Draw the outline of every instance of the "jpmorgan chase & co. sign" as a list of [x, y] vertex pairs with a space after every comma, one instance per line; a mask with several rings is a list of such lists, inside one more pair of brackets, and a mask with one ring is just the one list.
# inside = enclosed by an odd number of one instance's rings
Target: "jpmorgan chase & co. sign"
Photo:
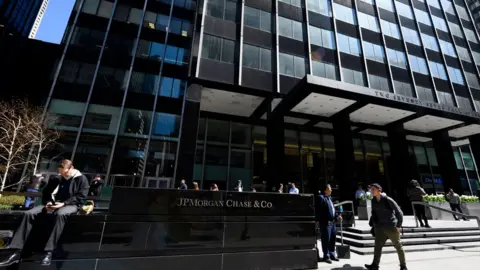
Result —
[[273, 203], [269, 201], [263, 200], [234, 200], [230, 199], [226, 200], [213, 200], [194, 198], [178, 198], [176, 206], [179, 207], [189, 207], [212, 208], [224, 208], [222, 207], [230, 208], [250, 208], [269, 209], [273, 207]]

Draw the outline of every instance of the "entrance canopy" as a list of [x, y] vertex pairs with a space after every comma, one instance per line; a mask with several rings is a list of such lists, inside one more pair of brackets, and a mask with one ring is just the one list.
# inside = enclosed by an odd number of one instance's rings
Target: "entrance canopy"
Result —
[[334, 121], [336, 115], [343, 114], [348, 114], [353, 126], [358, 127], [355, 131], [361, 133], [382, 136], [386, 136], [386, 131], [390, 126], [401, 125], [411, 134], [411, 140], [427, 140], [432, 133], [443, 131], [448, 131], [450, 138], [460, 139], [480, 133], [480, 113], [400, 95], [314, 76], [308, 75], [294, 88], [290, 91], [272, 111], [270, 117], [295, 117], [300, 125], [302, 118], [305, 125], [327, 127]]

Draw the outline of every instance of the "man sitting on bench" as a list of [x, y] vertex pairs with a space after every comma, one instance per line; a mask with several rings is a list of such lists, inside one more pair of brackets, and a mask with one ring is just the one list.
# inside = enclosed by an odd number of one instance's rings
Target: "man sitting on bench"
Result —
[[73, 167], [72, 161], [68, 160], [63, 160], [58, 166], [59, 177], [50, 179], [47, 185], [43, 191], [42, 201], [42, 205], [36, 207], [25, 212], [21, 223], [13, 237], [9, 248], [14, 251], [6, 260], [0, 263], [0, 267], [7, 266], [20, 262], [21, 252], [28, 237], [31, 231], [33, 223], [38, 216], [42, 214], [53, 214], [55, 217], [55, 225], [47, 243], [44, 249], [46, 253], [41, 264], [47, 266], [51, 263], [52, 254], [61, 235], [68, 215], [76, 213], [87, 197], [89, 186], [88, 179]]

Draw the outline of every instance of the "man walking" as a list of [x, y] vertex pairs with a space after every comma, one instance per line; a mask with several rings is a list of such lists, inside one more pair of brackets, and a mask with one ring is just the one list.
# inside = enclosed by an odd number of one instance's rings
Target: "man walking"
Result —
[[[446, 196], [447, 200], [449, 203], [452, 211], [458, 211], [458, 212], [463, 214], [463, 212], [461, 208], [461, 199], [459, 195], [452, 190], [454, 189], [450, 189], [448, 194]], [[458, 221], [461, 220], [454, 214], [453, 213], [453, 217]], [[463, 219], [463, 220], [467, 220], [464, 216]]]
[[89, 189], [88, 179], [73, 167], [71, 160], [63, 160], [58, 166], [59, 177], [51, 179], [43, 191], [42, 202], [43, 204], [25, 212], [21, 223], [16, 231], [9, 247], [13, 252], [10, 256], [0, 263], [0, 267], [8, 266], [19, 262], [22, 249], [32, 229], [32, 224], [39, 215], [49, 213], [55, 214], [55, 224], [53, 230], [45, 247], [46, 253], [41, 263], [42, 265], [46, 266], [50, 265], [52, 254], [61, 235], [65, 225], [66, 221], [68, 215], [76, 213], [79, 207], [85, 202]]
[[370, 226], [373, 227], [375, 238], [375, 243], [373, 263], [370, 265], [365, 265], [366, 268], [370, 270], [378, 270], [382, 253], [382, 249], [388, 239], [391, 241], [396, 249], [400, 263], [400, 270], [407, 270], [405, 255], [400, 239], [400, 233], [403, 220], [403, 213], [397, 203], [391, 198], [385, 195], [382, 195], [382, 187], [378, 184], [371, 184], [371, 191], [373, 198], [372, 202], [372, 215], [369, 222]]
[[[330, 264], [332, 263], [332, 260], [339, 261], [335, 254], [336, 232], [336, 219], [340, 220], [343, 218], [337, 213], [336, 213], [334, 205], [331, 199], [332, 190], [330, 185], [326, 185], [323, 190], [322, 194], [317, 197], [315, 204], [315, 208], [316, 224], [320, 230], [322, 247], [323, 253], [323, 261]], [[317, 249], [317, 256], [319, 259], [318, 250], [318, 246]]]

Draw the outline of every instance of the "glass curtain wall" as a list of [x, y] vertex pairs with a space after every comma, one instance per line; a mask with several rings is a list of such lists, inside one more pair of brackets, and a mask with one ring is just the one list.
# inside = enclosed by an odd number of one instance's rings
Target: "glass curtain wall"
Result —
[[411, 142], [409, 146], [410, 148], [410, 152], [415, 158], [418, 179], [427, 193], [430, 194], [443, 194], [444, 192], [443, 179], [440, 173], [440, 169], [439, 168], [435, 150], [431, 141], [426, 143], [416, 142]]
[[468, 195], [480, 195], [480, 187], [479, 176], [477, 168], [469, 145], [464, 145], [462, 146], [453, 147], [454, 154], [463, 189], [463, 194]]

